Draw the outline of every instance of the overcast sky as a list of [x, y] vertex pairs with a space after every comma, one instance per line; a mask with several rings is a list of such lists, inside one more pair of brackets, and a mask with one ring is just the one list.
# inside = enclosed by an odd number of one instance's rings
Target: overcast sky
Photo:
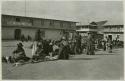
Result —
[[[27, 1], [26, 4], [26, 16], [40, 17], [44, 18], [48, 18], [64, 20], [71, 20], [81, 22], [83, 24], [87, 24], [92, 21], [99, 21], [108, 20], [108, 24], [123, 24], [123, 5], [122, 1]], [[6, 1], [2, 2], [2, 14], [6, 14], [17, 15], [25, 16], [25, 1]]]

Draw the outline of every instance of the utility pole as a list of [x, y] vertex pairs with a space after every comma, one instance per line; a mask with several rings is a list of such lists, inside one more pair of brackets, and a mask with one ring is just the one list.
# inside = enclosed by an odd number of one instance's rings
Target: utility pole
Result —
[[25, 16], [26, 18], [26, 0], [25, 1], [25, 11], [24, 9]]

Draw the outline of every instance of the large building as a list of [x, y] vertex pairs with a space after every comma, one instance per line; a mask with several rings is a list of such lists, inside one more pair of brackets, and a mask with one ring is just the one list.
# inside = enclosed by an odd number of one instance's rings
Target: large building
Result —
[[72, 38], [72, 36], [76, 29], [76, 22], [72, 21], [59, 20], [53, 19], [38, 18], [32, 17], [17, 16], [13, 15], [8, 15], [2, 14], [2, 39], [5, 40], [13, 40], [18, 39], [16, 40], [20, 39], [20, 38], [23, 34], [25, 37], [30, 36], [33, 40], [35, 37], [35, 35], [38, 30], [40, 30], [41, 34], [41, 37], [46, 39], [50, 39], [57, 40], [61, 38], [61, 37], [65, 35], [66, 36], [69, 38]]
[[121, 41], [124, 41], [124, 29], [123, 25], [108, 25], [98, 26], [94, 25], [96, 26], [88, 25], [78, 25], [77, 28], [77, 32], [81, 33], [82, 36], [87, 36], [88, 34], [86, 33], [91, 32], [98, 34], [98, 35], [102, 35], [104, 39], [107, 38], [107, 37], [112, 39], [113, 40], [117, 39], [116, 38]]

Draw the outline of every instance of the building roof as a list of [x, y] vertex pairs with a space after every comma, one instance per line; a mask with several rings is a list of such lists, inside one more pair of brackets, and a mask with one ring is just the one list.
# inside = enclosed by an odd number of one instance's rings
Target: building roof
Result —
[[3, 25], [2, 27], [9, 27], [13, 28], [11, 27], [15, 28], [16, 27], [27, 28], [40, 29], [49, 29], [54, 30], [52, 29], [57, 30], [61, 30], [59, 29], [63, 30], [67, 30], [74, 31], [76, 29], [72, 28], [73, 29], [66, 28], [68, 29], [62, 28], [52, 28], [48, 27], [50, 28], [46, 27], [44, 27], [40, 28], [42, 27], [30, 26], [22, 26], [14, 25], [16, 26], [11, 25], [13, 26], [9, 25], [7, 26]]
[[97, 23], [95, 22], [91, 22], [90, 25], [95, 25], [96, 27]]
[[104, 27], [124, 27], [124, 25], [104, 25]]
[[77, 27], [86, 26], [96, 26], [101, 27], [99, 26], [110, 27], [108, 26], [112, 27], [119, 26], [123, 26], [123, 24], [107, 24], [108, 22], [106, 19], [105, 21], [101, 21], [97, 22], [93, 21], [94, 22], [89, 23], [89, 25], [77, 25]]
[[25, 16], [13, 15], [6, 14], [2, 14], [2, 16], [10, 16], [19, 17], [30, 18], [41, 19], [50, 20], [59, 21], [70, 22], [74, 23], [78, 23], [79, 22], [73, 21], [63, 20], [53, 19], [45, 18], [35, 17]]
[[[105, 25], [102, 27], [124, 27], [124, 25], [116, 25], [112, 24], [114, 25]], [[84, 27], [88, 26], [92, 27], [89, 25], [78, 25], [75, 27], [79, 28], [80, 27]]]
[[77, 27], [86, 26], [91, 26], [89, 25], [77, 25]]
[[103, 26], [106, 22], [107, 24], [107, 20], [103, 21], [95, 22], [94, 21], [90, 23], [90, 25], [99, 26]]

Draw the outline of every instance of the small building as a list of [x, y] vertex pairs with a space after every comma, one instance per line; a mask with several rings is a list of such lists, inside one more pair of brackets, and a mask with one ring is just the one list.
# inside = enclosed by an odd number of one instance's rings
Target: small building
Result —
[[24, 35], [26, 37], [30, 36], [33, 40], [35, 37], [35, 35], [38, 30], [40, 30], [41, 34], [41, 37], [45, 39], [49, 39], [56, 40], [60, 39], [63, 35], [67, 36], [67, 38], [72, 38], [74, 31], [75, 33], [76, 27], [76, 23], [78, 22], [70, 21], [61, 20], [51, 19], [40, 18], [32, 17], [26, 17], [22, 16], [8, 15], [2, 14], [2, 39], [5, 40], [19, 40], [22, 35]]
[[97, 33], [97, 27], [96, 26], [84, 25], [78, 25], [76, 29], [78, 29], [76, 31], [80, 33], [81, 33], [82, 36], [87, 36], [88, 34], [86, 33], [90, 32]]
[[105, 25], [103, 29], [104, 37], [105, 39], [107, 37], [112, 39], [113, 40], [117, 39], [116, 38], [121, 41], [124, 41], [124, 29], [123, 25]]
[[116, 38], [121, 41], [124, 41], [124, 29], [123, 25], [106, 25], [100, 26], [92, 25], [94, 26], [90, 25], [79, 25], [78, 24], [77, 29], [76, 31], [80, 33], [81, 33], [82, 36], [87, 36], [88, 31], [89, 32], [92, 32], [101, 37], [104, 39], [108, 37], [109, 38], [113, 40], [116, 40]]

